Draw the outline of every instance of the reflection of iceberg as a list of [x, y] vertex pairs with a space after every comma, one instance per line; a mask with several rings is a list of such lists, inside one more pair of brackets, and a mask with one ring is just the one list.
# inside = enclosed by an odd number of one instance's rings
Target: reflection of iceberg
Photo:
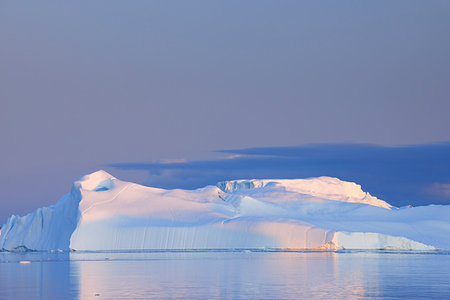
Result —
[[78, 299], [78, 281], [74, 278], [70, 278], [71, 271], [70, 261], [70, 253], [66, 252], [59, 253], [41, 252], [32, 251], [19, 253], [0, 252], [0, 299]]
[[[186, 299], [298, 299], [333, 298], [352, 299], [355, 287], [361, 289], [359, 299], [366, 295], [364, 278], [366, 274], [359, 272], [365, 266], [357, 255], [353, 260], [344, 258], [347, 264], [352, 264], [351, 276], [347, 273], [339, 272], [340, 259], [342, 255], [331, 252], [311, 253], [285, 252], [276, 252], [266, 253], [245, 251], [233, 252], [144, 252], [121, 253], [89, 252], [70, 252], [71, 273], [79, 279], [79, 290], [78, 299], [92, 299], [96, 294], [105, 299], [133, 298], [138, 299]], [[369, 265], [370, 270], [377, 267], [378, 260], [373, 260]], [[372, 287], [378, 283], [375, 279], [371, 281]]]
[[39, 250], [58, 249], [95, 250], [165, 249], [293, 248], [298, 249], [376, 249], [429, 250], [437, 248], [450, 249], [450, 206], [430, 206], [405, 209], [392, 208], [389, 204], [362, 191], [359, 185], [327, 177], [293, 180], [249, 180], [229, 181], [195, 190], [167, 190], [147, 187], [118, 180], [104, 171], [98, 171], [75, 182], [70, 193], [64, 196], [56, 205], [39, 209], [35, 212], [23, 217], [12, 216], [3, 227], [0, 238], [0, 248], [10, 250], [20, 247]]

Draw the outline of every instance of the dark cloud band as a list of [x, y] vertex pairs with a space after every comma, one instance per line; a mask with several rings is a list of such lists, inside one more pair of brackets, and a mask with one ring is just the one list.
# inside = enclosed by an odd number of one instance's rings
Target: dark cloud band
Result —
[[450, 142], [445, 143], [391, 147], [362, 144], [328, 144], [310, 145], [295, 147], [276, 147], [223, 150], [218, 152], [243, 155], [228, 159], [166, 163], [116, 163], [108, 166], [125, 170], [147, 170], [150, 174], [145, 184], [167, 188], [195, 188], [207, 185], [214, 184], [219, 181], [242, 178], [301, 178], [321, 176], [331, 176], [361, 184], [364, 190], [397, 206], [436, 204], [450, 204], [450, 196], [446, 189], [438, 188], [450, 184]]

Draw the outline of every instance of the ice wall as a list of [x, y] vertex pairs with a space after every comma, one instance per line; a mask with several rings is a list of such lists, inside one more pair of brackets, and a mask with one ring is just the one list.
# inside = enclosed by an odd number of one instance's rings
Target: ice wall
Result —
[[0, 249], [21, 251], [24, 250], [65, 250], [69, 249], [70, 238], [76, 227], [79, 214], [78, 206], [81, 199], [80, 188], [75, 182], [72, 188], [71, 192], [63, 196], [55, 205], [38, 209], [34, 212], [22, 217], [13, 215], [7, 220], [0, 233]]

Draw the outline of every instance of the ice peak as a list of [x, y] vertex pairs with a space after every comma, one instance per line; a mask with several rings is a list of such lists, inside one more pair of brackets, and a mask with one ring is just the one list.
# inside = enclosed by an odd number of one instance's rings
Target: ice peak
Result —
[[75, 182], [75, 185], [79, 185], [82, 189], [87, 190], [97, 191], [102, 190], [107, 190], [112, 188], [113, 186], [113, 181], [117, 179], [116, 178], [110, 174], [103, 170], [98, 170], [98, 171], [85, 175]]

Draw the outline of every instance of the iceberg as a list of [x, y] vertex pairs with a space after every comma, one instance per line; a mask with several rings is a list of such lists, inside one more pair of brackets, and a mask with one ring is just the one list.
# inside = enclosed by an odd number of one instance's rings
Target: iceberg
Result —
[[0, 249], [9, 251], [20, 250], [65, 250], [88, 251], [222, 249], [282, 249], [327, 250], [351, 249], [422, 250], [450, 249], [450, 205], [433, 205], [409, 208], [397, 208], [363, 191], [360, 185], [329, 177], [303, 179], [231, 180], [193, 190], [168, 190], [144, 186], [135, 183], [122, 181], [103, 171], [98, 171], [81, 178], [73, 183], [71, 191], [52, 206], [41, 208], [23, 217], [11, 216], [0, 232]]

